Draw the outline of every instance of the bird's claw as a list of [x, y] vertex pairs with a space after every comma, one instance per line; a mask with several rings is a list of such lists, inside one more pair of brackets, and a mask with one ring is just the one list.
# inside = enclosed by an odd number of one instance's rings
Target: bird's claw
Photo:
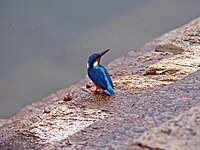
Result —
[[98, 89], [94, 89], [96, 90], [92, 90], [90, 91], [95, 93], [98, 92]]

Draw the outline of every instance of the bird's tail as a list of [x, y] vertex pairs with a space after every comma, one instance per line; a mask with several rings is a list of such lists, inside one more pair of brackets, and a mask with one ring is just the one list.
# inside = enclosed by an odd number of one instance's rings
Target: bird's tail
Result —
[[114, 93], [115, 95], [115, 93], [114, 89], [110, 86], [108, 88], [108, 92], [113, 95]]

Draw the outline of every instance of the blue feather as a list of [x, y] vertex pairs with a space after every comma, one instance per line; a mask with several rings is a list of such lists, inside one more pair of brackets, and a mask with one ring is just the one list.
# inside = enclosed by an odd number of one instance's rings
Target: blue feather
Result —
[[111, 86], [113, 89], [113, 83], [109, 74], [107, 70], [101, 65], [98, 65], [103, 68], [104, 68], [104, 70], [105, 74], [108, 79]]
[[91, 80], [101, 88], [105, 90], [109, 90], [107, 91], [111, 94], [115, 94], [114, 90], [113, 89], [113, 83], [110, 77], [110, 76], [107, 71], [103, 66], [99, 65], [100, 66], [96, 66], [88, 69], [88, 75]]

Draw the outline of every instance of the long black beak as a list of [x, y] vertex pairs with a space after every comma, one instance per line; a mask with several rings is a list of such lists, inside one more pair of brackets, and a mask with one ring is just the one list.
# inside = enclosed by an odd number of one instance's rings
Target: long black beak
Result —
[[104, 50], [104, 51], [100, 53], [100, 58], [102, 56], [110, 50], [111, 49], [106, 49], [108, 50]]

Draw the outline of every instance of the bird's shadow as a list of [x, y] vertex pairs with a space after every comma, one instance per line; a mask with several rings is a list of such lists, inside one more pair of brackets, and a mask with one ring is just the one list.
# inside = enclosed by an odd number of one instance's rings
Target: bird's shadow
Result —
[[98, 95], [111, 96], [108, 92], [104, 91], [98, 91], [92, 94], [97, 95]]
[[102, 103], [100, 104], [104, 103], [108, 103], [113, 99], [113, 95], [111, 95], [108, 93], [104, 91], [105, 92], [100, 91], [102, 92], [97, 92], [92, 94], [92, 98], [94, 99], [95, 103]]
[[115, 96], [110, 94], [106, 91], [104, 90], [100, 90], [96, 92], [93, 92], [89, 89], [91, 89], [91, 86], [87, 84], [86, 87], [87, 88], [83, 91], [87, 92], [87, 98], [86, 98], [88, 103], [93, 104], [101, 104], [99, 105], [109, 103]]

